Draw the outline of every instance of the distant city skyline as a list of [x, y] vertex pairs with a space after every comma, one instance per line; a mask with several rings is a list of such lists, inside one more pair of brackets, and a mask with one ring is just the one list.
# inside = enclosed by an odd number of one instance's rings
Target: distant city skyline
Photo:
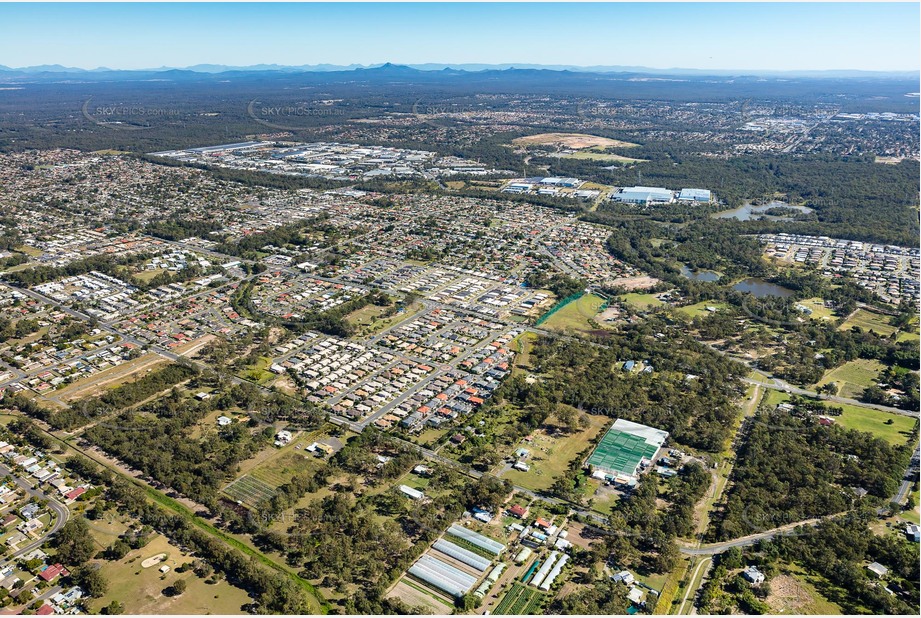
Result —
[[302, 4], [201, 3], [197, 4], [0, 4], [0, 20], [4, 25], [0, 46], [0, 65], [17, 67], [53, 64], [82, 68], [135, 69], [213, 64], [243, 66], [262, 64], [297, 65], [336, 64], [526, 64], [589, 66], [610, 65], [713, 70], [788, 71], [836, 70], [915, 71], [920, 69], [919, 3], [663, 3], [559, 4], [555, 3], [449, 4], [422, 3]]

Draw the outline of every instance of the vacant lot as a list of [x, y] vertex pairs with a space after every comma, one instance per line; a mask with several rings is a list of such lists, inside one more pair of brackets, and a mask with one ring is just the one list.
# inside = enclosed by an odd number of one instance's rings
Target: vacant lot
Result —
[[598, 152], [591, 150], [584, 150], [576, 153], [563, 155], [562, 158], [608, 162], [634, 163], [647, 161], [648, 160], [627, 157], [617, 154]]
[[117, 366], [105, 369], [97, 373], [77, 381], [54, 393], [55, 397], [63, 401], [68, 401], [96, 395], [125, 383], [136, 380], [168, 363], [166, 359], [154, 353], [149, 353]]
[[838, 387], [838, 394], [843, 397], [856, 398], [861, 394], [866, 387], [875, 384], [880, 372], [884, 369], [883, 365], [875, 360], [860, 359], [850, 361], [826, 373], [818, 384], [819, 386], [834, 382]]
[[544, 328], [561, 331], [587, 331], [596, 329], [587, 320], [594, 319], [605, 299], [593, 294], [586, 294], [561, 308], [540, 325]]
[[652, 294], [634, 293], [629, 293], [618, 297], [629, 305], [638, 309], [647, 309], [661, 306], [665, 303]]
[[806, 574], [796, 567], [792, 567], [789, 572], [775, 576], [770, 582], [770, 592], [766, 600], [771, 609], [773, 614], [837, 615], [843, 613], [838, 605], [824, 598], [810, 581]]
[[513, 469], [502, 474], [502, 478], [510, 480], [513, 484], [533, 490], [546, 490], [553, 484], [554, 479], [566, 471], [570, 463], [579, 453], [587, 448], [589, 443], [609, 424], [611, 419], [605, 416], [585, 414], [590, 423], [587, 428], [568, 434], [557, 431], [554, 425], [549, 424], [533, 433], [531, 443], [522, 441], [513, 448], [511, 453], [502, 453], [510, 456], [519, 448], [527, 448], [531, 454], [524, 460], [530, 467], [528, 473]]
[[841, 330], [849, 330], [855, 326], [859, 326], [865, 331], [872, 330], [880, 335], [887, 336], [898, 330], [889, 323], [890, 317], [862, 309], [857, 309], [840, 327]]
[[545, 133], [517, 138], [511, 142], [517, 146], [538, 145], [558, 145], [577, 150], [594, 147], [633, 147], [637, 144], [587, 134], [569, 133]]

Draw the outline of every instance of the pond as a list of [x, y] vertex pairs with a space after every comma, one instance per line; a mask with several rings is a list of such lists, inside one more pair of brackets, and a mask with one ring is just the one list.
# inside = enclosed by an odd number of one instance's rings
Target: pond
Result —
[[746, 292], [750, 293], [757, 298], [762, 298], [770, 296], [789, 297], [793, 295], [794, 291], [779, 285], [771, 283], [759, 278], [749, 278], [735, 284], [731, 289], [741, 292]]
[[692, 270], [687, 265], [681, 264], [681, 275], [689, 279], [706, 282], [716, 282], [721, 276], [721, 274], [717, 272], [709, 270]]
[[794, 217], [786, 216], [774, 216], [763, 214], [771, 208], [780, 207], [792, 209], [797, 211], [802, 214], [812, 213], [813, 209], [803, 206], [795, 206], [779, 201], [773, 201], [764, 205], [756, 205], [748, 203], [734, 209], [720, 212], [710, 215], [714, 218], [720, 218], [725, 219], [734, 218], [741, 221], [755, 220], [792, 221]]

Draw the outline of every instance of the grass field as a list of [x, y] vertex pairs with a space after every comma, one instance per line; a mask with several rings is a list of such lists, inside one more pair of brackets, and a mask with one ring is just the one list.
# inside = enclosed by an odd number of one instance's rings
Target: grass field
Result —
[[864, 309], [857, 309], [840, 327], [841, 330], [849, 330], [854, 326], [859, 326], [865, 331], [872, 330], [880, 335], [887, 336], [895, 332], [897, 329], [889, 323], [889, 316], [882, 315], [868, 311]]
[[526, 373], [529, 367], [530, 353], [534, 343], [537, 339], [536, 333], [526, 332], [516, 338], [512, 343], [511, 349], [516, 353], [513, 371], [513, 375], [520, 373]]
[[819, 320], [828, 320], [835, 317], [835, 312], [831, 309], [824, 307], [824, 299], [818, 298], [810, 298], [797, 303], [811, 310], [809, 317]]
[[43, 251], [37, 248], [25, 245], [14, 247], [14, 250], [27, 255], [34, 258], [42, 255]]
[[[192, 572], [176, 573], [175, 567], [194, 561], [192, 557], [171, 544], [163, 535], [157, 535], [146, 547], [131, 551], [122, 560], [101, 562], [100, 571], [110, 584], [107, 593], [100, 598], [89, 600], [89, 609], [96, 614], [115, 599], [124, 605], [126, 614], [244, 614], [242, 607], [252, 601], [245, 591], [231, 585], [224, 579], [215, 584], [208, 584]], [[167, 553], [167, 558], [160, 564], [170, 566], [170, 571], [165, 574], [160, 573], [158, 567], [141, 568], [141, 561], [159, 553]], [[180, 579], [186, 580], [186, 593], [176, 597], [165, 596], [162, 591]]]
[[639, 309], [645, 309], [657, 307], [664, 305], [664, 303], [652, 294], [642, 293], [628, 293], [618, 297], [632, 307]]
[[[914, 434], [914, 419], [908, 416], [849, 404], [827, 402], [827, 405], [844, 409], [842, 414], [836, 418], [836, 423], [843, 428], [870, 433], [894, 445], [901, 445], [907, 442]], [[790, 399], [790, 395], [780, 391], [769, 390], [763, 401], [764, 405], [771, 408]], [[890, 419], [893, 424], [886, 424]]]
[[537, 611], [540, 607], [543, 601], [544, 595], [535, 588], [526, 586], [519, 583], [515, 582], [505, 596], [499, 603], [493, 613], [495, 615], [528, 615]]
[[256, 364], [248, 366], [240, 372], [239, 377], [255, 382], [262, 385], [272, 380], [276, 375], [268, 370], [272, 362], [270, 358], [264, 356], [260, 356]]
[[596, 329], [587, 321], [596, 315], [604, 301], [602, 297], [592, 294], [586, 294], [560, 309], [540, 325], [544, 328], [561, 331], [587, 331]]
[[605, 416], [585, 414], [591, 423], [586, 429], [569, 434], [550, 435], [544, 428], [535, 432], [533, 441], [529, 444], [522, 442], [515, 449], [522, 446], [530, 451], [530, 455], [525, 461], [531, 469], [527, 472], [512, 469], [503, 474], [501, 478], [510, 480], [513, 484], [537, 491], [549, 489], [555, 479], [566, 471], [570, 463], [604, 428], [611, 420]]
[[692, 319], [696, 317], [706, 315], [710, 313], [707, 309], [707, 307], [713, 307], [717, 309], [717, 311], [725, 310], [727, 306], [725, 303], [710, 301], [702, 301], [695, 304], [682, 307], [676, 309], [677, 312], [686, 315]]
[[648, 161], [644, 159], [631, 158], [616, 154], [599, 152], [595, 152], [590, 150], [586, 150], [564, 155], [561, 158], [584, 160], [590, 160], [606, 162], [634, 163]]
[[875, 384], [880, 372], [886, 367], [876, 360], [858, 359], [844, 364], [827, 372], [817, 386], [824, 385], [833, 382], [838, 385], [838, 395], [849, 398], [857, 398], [863, 391], [867, 387]]
[[148, 270], [144, 270], [133, 274], [133, 278], [142, 283], [147, 283], [155, 277], [165, 271], [165, 269], [160, 268], [158, 269]]
[[389, 308], [372, 304], [367, 306], [352, 312], [345, 317], [346, 321], [360, 329], [369, 328], [373, 323], [375, 327], [383, 325], [378, 318]]
[[771, 607], [771, 613], [781, 615], [838, 615], [842, 613], [841, 607], [825, 598], [816, 587], [815, 583], [829, 584], [820, 577], [808, 575], [799, 565], [788, 565], [782, 568], [784, 572], [774, 577], [770, 583], [770, 592], [766, 600], [767, 604]]
[[[902, 445], [915, 435], [914, 428], [915, 420], [911, 417], [868, 408], [845, 404], [831, 404], [843, 408], [844, 412], [837, 420], [839, 425], [846, 428], [870, 433], [877, 437], [881, 438], [894, 445]], [[892, 424], [885, 424], [891, 419]]]

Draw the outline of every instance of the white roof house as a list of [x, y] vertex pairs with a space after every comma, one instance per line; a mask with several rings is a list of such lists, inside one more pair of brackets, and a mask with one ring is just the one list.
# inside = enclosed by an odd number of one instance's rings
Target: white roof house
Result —
[[889, 569], [881, 564], [877, 562], [873, 562], [866, 567], [868, 571], [869, 571], [875, 575], [879, 578], [885, 577], [888, 573]]
[[405, 495], [414, 500], [419, 500], [425, 497], [424, 496], [423, 492], [405, 485], [400, 485], [399, 490]]

